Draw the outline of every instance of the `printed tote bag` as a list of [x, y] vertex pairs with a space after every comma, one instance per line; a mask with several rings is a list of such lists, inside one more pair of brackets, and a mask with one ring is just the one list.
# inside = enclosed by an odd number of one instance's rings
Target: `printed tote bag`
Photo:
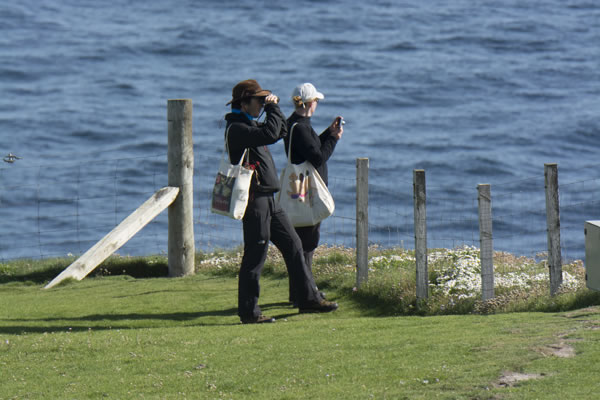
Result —
[[[243, 162], [248, 152], [247, 148], [242, 155], [238, 164], [231, 164], [230, 161], [227, 138], [229, 130], [229, 127], [226, 132], [225, 145], [220, 164], [219, 170], [217, 174], [213, 190], [212, 197], [211, 211], [215, 213], [227, 216], [234, 219], [239, 220], [243, 218], [248, 202], [250, 185], [254, 170], [243, 166]], [[225, 153], [227, 153], [227, 159], [225, 159]]]
[[335, 208], [333, 199], [327, 187], [315, 168], [308, 160], [300, 164], [292, 164], [291, 159], [292, 134], [296, 124], [294, 124], [290, 131], [290, 138], [289, 142], [287, 164], [280, 176], [280, 183], [281, 189], [278, 195], [278, 202], [285, 211], [291, 220], [294, 227], [302, 227], [315, 225], [332, 214]]

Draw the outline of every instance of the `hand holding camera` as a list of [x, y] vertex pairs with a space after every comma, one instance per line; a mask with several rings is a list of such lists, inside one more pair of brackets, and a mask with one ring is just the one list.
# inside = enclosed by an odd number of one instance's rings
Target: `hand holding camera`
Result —
[[343, 126], [345, 122], [342, 116], [337, 116], [334, 120], [334, 121], [330, 126], [330, 130], [331, 134], [337, 138], [338, 140], [341, 139], [343, 132]]

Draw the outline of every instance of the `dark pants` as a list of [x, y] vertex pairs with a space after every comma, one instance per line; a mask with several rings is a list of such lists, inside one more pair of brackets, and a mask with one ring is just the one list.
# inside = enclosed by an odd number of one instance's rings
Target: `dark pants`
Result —
[[[294, 228], [302, 243], [304, 257], [311, 278], [314, 282], [314, 278], [312, 270], [312, 264], [314, 252], [318, 245], [320, 238], [320, 222], [317, 225], [305, 227], [298, 227]], [[290, 281], [289, 290], [289, 298], [291, 302], [295, 302], [296, 298], [293, 286]]]
[[309, 303], [322, 300], [315, 286], [312, 274], [306, 265], [301, 242], [289, 219], [281, 207], [275, 202], [272, 194], [257, 194], [253, 195], [249, 202], [243, 220], [244, 252], [239, 276], [238, 295], [238, 313], [240, 317], [256, 317], [262, 314], [258, 302], [260, 291], [259, 279], [267, 256], [269, 240], [281, 251], [288, 271], [290, 282], [294, 289], [300, 306]]

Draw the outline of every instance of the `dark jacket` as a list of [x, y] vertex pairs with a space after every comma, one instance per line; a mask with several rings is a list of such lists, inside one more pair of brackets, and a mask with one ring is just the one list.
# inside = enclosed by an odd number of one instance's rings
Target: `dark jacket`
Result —
[[270, 152], [266, 146], [274, 143], [287, 135], [287, 130], [284, 117], [277, 104], [265, 104], [265, 111], [267, 115], [265, 122], [259, 124], [255, 121], [251, 121], [244, 114], [228, 113], [225, 117], [229, 129], [228, 136], [228, 143], [231, 164], [238, 164], [245, 149], [249, 148], [249, 164], [254, 166], [255, 172], [250, 188], [250, 192], [274, 193], [280, 190], [279, 180], [274, 162]]
[[[312, 127], [310, 117], [303, 117], [294, 112], [287, 120], [287, 124], [288, 132], [291, 132], [292, 125], [297, 122], [292, 133], [292, 147], [291, 162], [294, 164], [299, 164], [305, 161], [309, 161], [314, 166], [326, 185], [328, 184], [328, 171], [326, 163], [332, 154], [337, 143], [336, 137], [331, 134], [328, 127], [319, 137]], [[289, 135], [284, 139], [286, 155], [288, 153], [289, 143]]]

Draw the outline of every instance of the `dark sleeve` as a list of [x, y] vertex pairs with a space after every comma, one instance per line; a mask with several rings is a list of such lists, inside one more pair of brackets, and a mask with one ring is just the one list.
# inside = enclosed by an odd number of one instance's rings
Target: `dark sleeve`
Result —
[[321, 135], [323, 137], [317, 137], [312, 131], [312, 127], [305, 125], [296, 125], [293, 132], [292, 145], [294, 153], [299, 156], [304, 160], [308, 160], [315, 168], [319, 167], [329, 159], [334, 149], [337, 142], [333, 136], [329, 134], [328, 130]]
[[231, 126], [229, 133], [229, 143], [233, 153], [233, 148], [246, 148], [272, 144], [276, 142], [287, 134], [287, 130], [285, 118], [281, 112], [278, 105], [274, 104], [267, 104], [264, 109], [267, 114], [265, 122], [256, 126], [240, 123], [236, 123]]
[[338, 141], [336, 137], [332, 135], [328, 127], [325, 131], [323, 131], [319, 137], [321, 144], [321, 151], [325, 160], [328, 161], [332, 154]]

